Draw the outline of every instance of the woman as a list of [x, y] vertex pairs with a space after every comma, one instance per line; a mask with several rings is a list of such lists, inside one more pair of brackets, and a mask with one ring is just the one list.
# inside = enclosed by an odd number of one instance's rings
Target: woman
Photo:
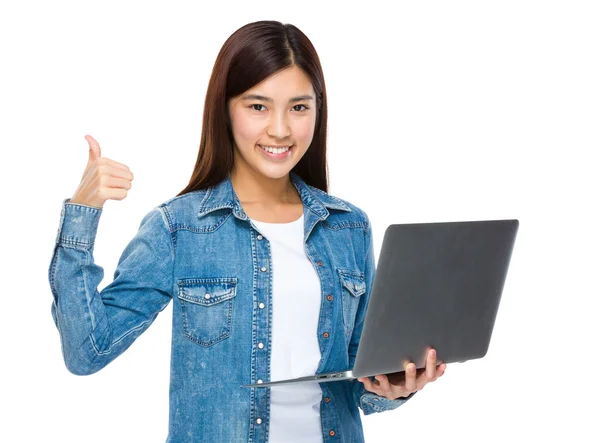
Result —
[[80, 375], [96, 373], [126, 350], [151, 324], [158, 314], [173, 300], [169, 433], [167, 442], [364, 441], [359, 408], [366, 414], [397, 408], [424, 385], [442, 375], [446, 365], [436, 366], [435, 352], [431, 350], [426, 369], [418, 376], [412, 363], [406, 367], [406, 379], [392, 384], [385, 375], [357, 380], [248, 389], [240, 385], [352, 368], [375, 272], [372, 229], [366, 214], [353, 204], [328, 194], [326, 154], [327, 102], [324, 78], [316, 51], [305, 35], [293, 25], [261, 20], [244, 26], [229, 37], [217, 57], [206, 95], [200, 148], [191, 180], [185, 190], [145, 214], [138, 231], [120, 257], [113, 281], [98, 293], [104, 270], [92, 260], [94, 241], [104, 201], [125, 199], [134, 176], [126, 165], [101, 157], [100, 145], [89, 135], [90, 157], [81, 182], [73, 197], [64, 201], [49, 277], [53, 294], [52, 315], [60, 334], [65, 364], [70, 372]]

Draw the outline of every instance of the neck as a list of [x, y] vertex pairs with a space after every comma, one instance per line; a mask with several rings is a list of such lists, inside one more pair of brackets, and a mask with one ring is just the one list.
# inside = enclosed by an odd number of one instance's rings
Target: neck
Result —
[[300, 197], [294, 185], [291, 180], [289, 173], [280, 178], [271, 178], [263, 175], [255, 171], [246, 170], [242, 171], [238, 168], [234, 167], [230, 174], [231, 183], [234, 191], [242, 203], [258, 203], [267, 205], [276, 204], [302, 203]]

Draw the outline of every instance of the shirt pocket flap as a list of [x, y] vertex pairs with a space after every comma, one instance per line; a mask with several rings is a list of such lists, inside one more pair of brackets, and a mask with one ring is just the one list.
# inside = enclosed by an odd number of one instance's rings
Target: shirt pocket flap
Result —
[[233, 298], [236, 294], [236, 281], [230, 281], [228, 282], [212, 282], [192, 283], [188, 282], [184, 285], [180, 285], [178, 295], [180, 299], [193, 303], [205, 306], [211, 306]]
[[350, 291], [351, 294], [355, 296], [359, 296], [365, 293], [366, 289], [366, 283], [364, 277], [357, 275], [341, 272], [340, 271], [340, 276], [343, 286]]

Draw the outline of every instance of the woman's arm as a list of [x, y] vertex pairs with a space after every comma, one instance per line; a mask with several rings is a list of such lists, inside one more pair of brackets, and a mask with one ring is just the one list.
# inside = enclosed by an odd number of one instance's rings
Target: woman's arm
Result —
[[163, 207], [155, 207], [143, 217], [138, 231], [121, 255], [112, 281], [99, 293], [97, 288], [104, 276], [104, 269], [93, 262], [93, 248], [102, 209], [81, 204], [69, 203], [69, 199], [64, 199], [61, 218], [48, 275], [53, 298], [51, 313], [60, 336], [62, 353], [67, 369], [75, 375], [88, 375], [97, 372], [121, 354], [149, 327], [156, 317], [168, 304], [172, 297], [174, 253], [170, 230]]

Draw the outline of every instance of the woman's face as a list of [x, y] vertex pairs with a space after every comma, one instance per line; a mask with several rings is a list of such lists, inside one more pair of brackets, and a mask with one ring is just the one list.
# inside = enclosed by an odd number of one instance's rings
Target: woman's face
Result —
[[[234, 167], [237, 171], [250, 169], [270, 178], [281, 178], [287, 175], [302, 157], [307, 150], [313, 138], [316, 119], [316, 102], [315, 93], [309, 78], [300, 68], [294, 66], [273, 75], [242, 94], [229, 100], [228, 107], [234, 141]], [[270, 147], [292, 147], [288, 150], [281, 152], [277, 148], [275, 153], [266, 152], [261, 146]]]

